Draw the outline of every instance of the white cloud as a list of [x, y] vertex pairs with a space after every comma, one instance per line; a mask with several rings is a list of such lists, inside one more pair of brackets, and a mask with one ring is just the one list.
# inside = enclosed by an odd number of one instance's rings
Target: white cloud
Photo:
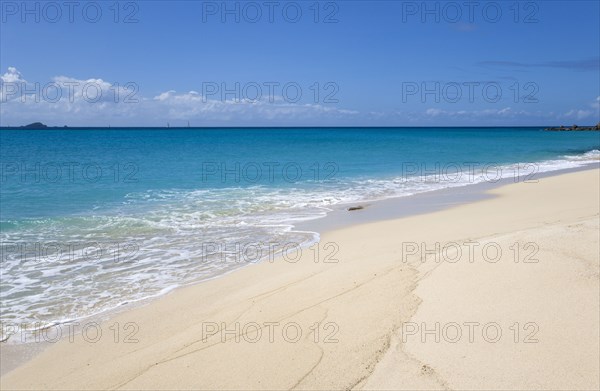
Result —
[[591, 110], [570, 110], [563, 115], [564, 118], [572, 119], [576, 119], [580, 120], [585, 119], [592, 117], [593, 113]]
[[445, 110], [434, 108], [430, 108], [425, 111], [425, 115], [431, 117], [476, 117], [480, 118], [485, 117], [489, 118], [498, 117], [514, 117], [518, 115], [529, 115], [531, 114], [524, 111], [514, 111], [509, 107], [501, 109], [495, 109], [473, 110], [459, 110], [453, 111]]
[[452, 121], [460, 119], [466, 122], [473, 121], [477, 121], [477, 123], [496, 123], [504, 120], [537, 121], [536, 125], [545, 124], [550, 124], [564, 120], [575, 121], [583, 121], [591, 123], [596, 123], [600, 118], [600, 96], [590, 106], [594, 109], [592, 110], [586, 108], [580, 109], [572, 109], [567, 112], [558, 115], [552, 111], [547, 112], [539, 110], [535, 111], [521, 110], [517, 110], [510, 107], [506, 107], [499, 109], [465, 110], [446, 110], [435, 108], [430, 108], [421, 113], [411, 113], [408, 117], [414, 119], [442, 121]]
[[0, 76], [0, 80], [7, 83], [22, 82], [24, 81], [21, 76], [21, 73], [14, 67], [8, 67], [8, 70], [4, 75]]
[[445, 114], [446, 112], [440, 109], [428, 108], [425, 113], [429, 116], [436, 117], [440, 115]]
[[558, 117], [562, 119], [577, 120], [586, 120], [589, 122], [600, 121], [600, 95], [595, 100], [588, 105], [592, 110], [587, 109], [572, 109], [565, 113]]

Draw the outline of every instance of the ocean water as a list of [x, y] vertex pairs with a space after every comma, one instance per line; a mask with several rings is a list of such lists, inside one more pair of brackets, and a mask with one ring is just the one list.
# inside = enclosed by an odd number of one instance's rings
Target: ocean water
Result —
[[317, 239], [317, 233], [294, 231], [294, 223], [324, 216], [333, 208], [362, 201], [405, 196], [452, 186], [463, 186], [510, 176], [528, 178], [534, 174], [599, 162], [600, 132], [546, 132], [539, 128], [413, 128], [257, 129], [150, 129], [46, 130], [42, 131], [0, 130], [0, 301], [0, 322], [33, 329], [104, 313], [122, 305], [160, 295], [176, 287], [208, 279], [270, 257], [288, 246], [305, 246]]

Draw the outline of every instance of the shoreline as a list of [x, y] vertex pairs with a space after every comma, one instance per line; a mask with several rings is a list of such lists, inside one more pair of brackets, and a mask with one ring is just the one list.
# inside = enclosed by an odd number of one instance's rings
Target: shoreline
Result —
[[[503, 177], [496, 181], [486, 181], [474, 183], [469, 183], [421, 192], [409, 195], [398, 195], [359, 202], [343, 202], [324, 209], [323, 215], [300, 221], [296, 223], [289, 223], [290, 230], [296, 233], [305, 233], [314, 237], [300, 246], [303, 250], [319, 241], [320, 236], [325, 233], [357, 225], [396, 219], [434, 212], [453, 207], [483, 200], [492, 197], [488, 192], [496, 188], [510, 184], [525, 181], [536, 181], [542, 178], [600, 168], [600, 161], [587, 163], [581, 166], [565, 168], [550, 171], [538, 172], [529, 179], [522, 177]], [[97, 321], [105, 321], [116, 314], [146, 305], [175, 291], [223, 277], [249, 266], [266, 261], [272, 255], [268, 254], [259, 260], [215, 275], [174, 287], [166, 288], [162, 291], [154, 295], [140, 299], [130, 300], [119, 306], [107, 309], [95, 314], [55, 322], [39, 329], [30, 330], [34, 332], [60, 325], [86, 320]], [[360, 205], [360, 209], [350, 212], [347, 207]], [[273, 255], [276, 257], [281, 257], [281, 251]], [[6, 373], [0, 369], [0, 374]]]
[[[321, 239], [338, 235], [340, 232], [365, 229], [365, 227], [380, 225], [389, 225], [399, 221], [413, 218], [416, 216], [428, 216], [470, 206], [487, 202], [491, 200], [496, 200], [498, 196], [495, 192], [499, 188], [523, 185], [525, 184], [520, 184], [505, 186], [505, 183], [485, 184], [476, 184], [458, 188], [438, 190], [430, 193], [424, 193], [410, 197], [403, 197], [378, 201], [374, 203], [363, 211], [351, 212], [346, 212], [346, 216], [360, 216], [357, 220], [361, 220], [350, 225], [346, 225], [342, 228], [337, 228], [333, 230], [326, 230], [322, 232]], [[232, 284], [229, 282], [224, 282], [223, 280], [239, 281], [241, 277], [237, 274], [244, 273], [252, 275], [256, 275], [257, 271], [246, 271], [251, 269], [255, 269], [260, 267], [269, 274], [269, 280], [275, 280], [274, 285], [278, 287], [276, 290], [280, 289], [280, 279], [279, 274], [264, 268], [272, 265], [273, 269], [277, 268], [283, 273], [285, 278], [295, 278], [296, 272], [290, 270], [290, 264], [286, 264], [279, 261], [270, 264], [265, 262], [254, 264], [255, 268], [248, 268], [244, 267], [234, 270], [239, 273], [231, 273], [221, 275], [216, 278], [191, 285], [177, 288], [165, 295], [133, 308], [128, 308], [116, 312], [109, 317], [109, 319], [122, 319], [133, 313], [153, 312], [153, 308], [160, 307], [164, 307], [164, 301], [178, 301], [175, 296], [189, 296], [189, 292], [195, 290], [206, 291], [206, 285], [226, 286]], [[428, 210], [427, 211], [419, 210], [415, 213], [402, 216], [390, 216], [386, 219], [376, 218], [375, 221], [370, 221], [364, 217], [376, 209], [376, 204], [389, 203], [412, 200], [420, 196], [432, 205], [436, 206], [435, 203], [430, 203], [432, 198], [432, 193], [437, 193], [438, 209]], [[558, 178], [567, 177], [575, 172], [597, 172], [597, 164], [591, 164], [590, 166], [544, 173], [539, 173], [539, 178]], [[401, 295], [405, 302], [404, 304], [407, 316], [414, 310], [419, 307], [417, 302], [410, 291], [403, 290]], [[448, 200], [448, 196], [464, 195], [464, 193], [477, 194], [477, 199], [473, 199], [449, 205], [443, 201]], [[412, 268], [407, 266], [406, 270], [402, 273], [401, 280], [407, 281], [407, 286], [411, 287], [415, 283], [410, 281], [418, 272], [418, 268]], [[76, 336], [74, 343], [66, 343], [65, 341], [49, 346], [50, 350], [59, 348], [64, 349], [74, 346], [80, 338]], [[15, 371], [20, 371], [32, 364], [31, 360], [23, 363], [12, 372], [5, 373], [2, 377], [5, 381], [7, 375], [13, 375]], [[320, 274], [327, 272], [336, 265], [325, 265], [321, 263], [317, 268]], [[303, 266], [303, 273], [310, 272], [314, 272], [312, 265], [308, 264]], [[334, 220], [335, 216], [328, 217], [311, 221], [312, 222], [330, 220]], [[43, 354], [48, 354], [45, 349], [41, 354], [37, 354], [33, 360], [37, 359]], [[229, 296], [237, 296], [238, 292], [232, 292]], [[110, 348], [109, 351], [104, 351], [105, 354], [110, 354]], [[490, 195], [490, 191], [494, 191], [494, 195]], [[383, 209], [390, 208], [388, 204]], [[374, 211], [375, 216], [380, 212]], [[166, 337], [167, 341], [173, 337]], [[393, 289], [399, 289], [403, 287], [396, 287]], [[104, 320], [105, 325], [109, 320]], [[233, 283], [232, 287], [238, 286]], [[444, 205], [440, 206], [439, 201]]]
[[[321, 235], [337, 230], [359, 225], [386, 221], [435, 212], [454, 207], [480, 201], [494, 197], [489, 192], [494, 189], [514, 183], [520, 182], [522, 178], [514, 178], [506, 177], [494, 182], [486, 182], [474, 183], [461, 186], [438, 189], [408, 196], [398, 196], [370, 201], [360, 204], [366, 207], [362, 210], [350, 212], [346, 208], [357, 203], [343, 203], [335, 205], [326, 215], [298, 223], [292, 226], [292, 231], [314, 233], [315, 239], [303, 245], [304, 250], [320, 240]], [[214, 280], [226, 277], [230, 274], [266, 261], [264, 258], [257, 262], [248, 264], [208, 278], [170, 289], [165, 293], [135, 301], [86, 317], [76, 319], [72, 322], [57, 323], [48, 327], [53, 327], [81, 321], [98, 322], [105, 322], [118, 315], [150, 304], [180, 290], [188, 288]], [[8, 372], [27, 362], [52, 344], [42, 344], [36, 343], [18, 343], [2, 344], [5, 350], [9, 350], [8, 355], [2, 355], [14, 364], [4, 365], [0, 369], [0, 376], [4, 376]], [[600, 162], [593, 162], [582, 166], [538, 173], [534, 176], [534, 180], [571, 173], [596, 169], [600, 166]], [[13, 351], [18, 352], [15, 359]]]
[[[397, 196], [363, 202], [352, 202], [339, 204], [324, 216], [310, 220], [301, 222], [294, 225], [294, 230], [314, 232], [320, 234], [361, 224], [404, 218], [439, 211], [457, 206], [492, 198], [489, 192], [500, 187], [524, 181], [523, 177], [506, 177], [494, 182], [488, 181], [476, 183], [471, 183], [461, 186], [451, 187], [433, 190], [406, 196]], [[600, 168], [600, 161], [598, 162], [591, 162], [581, 166], [536, 173], [531, 179], [535, 181], [541, 179], [571, 173], [596, 169]], [[346, 207], [360, 205], [365, 207], [360, 210], [348, 211]]]

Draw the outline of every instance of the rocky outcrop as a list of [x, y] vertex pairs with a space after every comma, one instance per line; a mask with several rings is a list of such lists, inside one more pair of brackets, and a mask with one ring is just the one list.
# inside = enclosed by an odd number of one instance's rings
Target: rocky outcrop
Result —
[[561, 125], [560, 127], [553, 127], [547, 128], [544, 130], [549, 131], [600, 131], [600, 122], [595, 126], [587, 126], [581, 127], [577, 125], [573, 125], [572, 127], [565, 127]]

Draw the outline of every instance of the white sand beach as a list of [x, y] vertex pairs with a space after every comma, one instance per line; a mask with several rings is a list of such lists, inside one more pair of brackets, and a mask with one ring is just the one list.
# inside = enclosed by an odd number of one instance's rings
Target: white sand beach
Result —
[[37, 356], [0, 378], [1, 389], [201, 389], [205, 390], [360, 389], [412, 390], [419, 389], [527, 389], [596, 390], [600, 388], [599, 310], [600, 306], [599, 266], [600, 170], [593, 169], [543, 178], [537, 182], [509, 184], [489, 191], [495, 197], [430, 213], [357, 225], [322, 233], [317, 252], [306, 248], [297, 262], [284, 259], [256, 264], [207, 282], [183, 288], [150, 303], [115, 315], [101, 324], [101, 338], [79, 335], [52, 344]]

